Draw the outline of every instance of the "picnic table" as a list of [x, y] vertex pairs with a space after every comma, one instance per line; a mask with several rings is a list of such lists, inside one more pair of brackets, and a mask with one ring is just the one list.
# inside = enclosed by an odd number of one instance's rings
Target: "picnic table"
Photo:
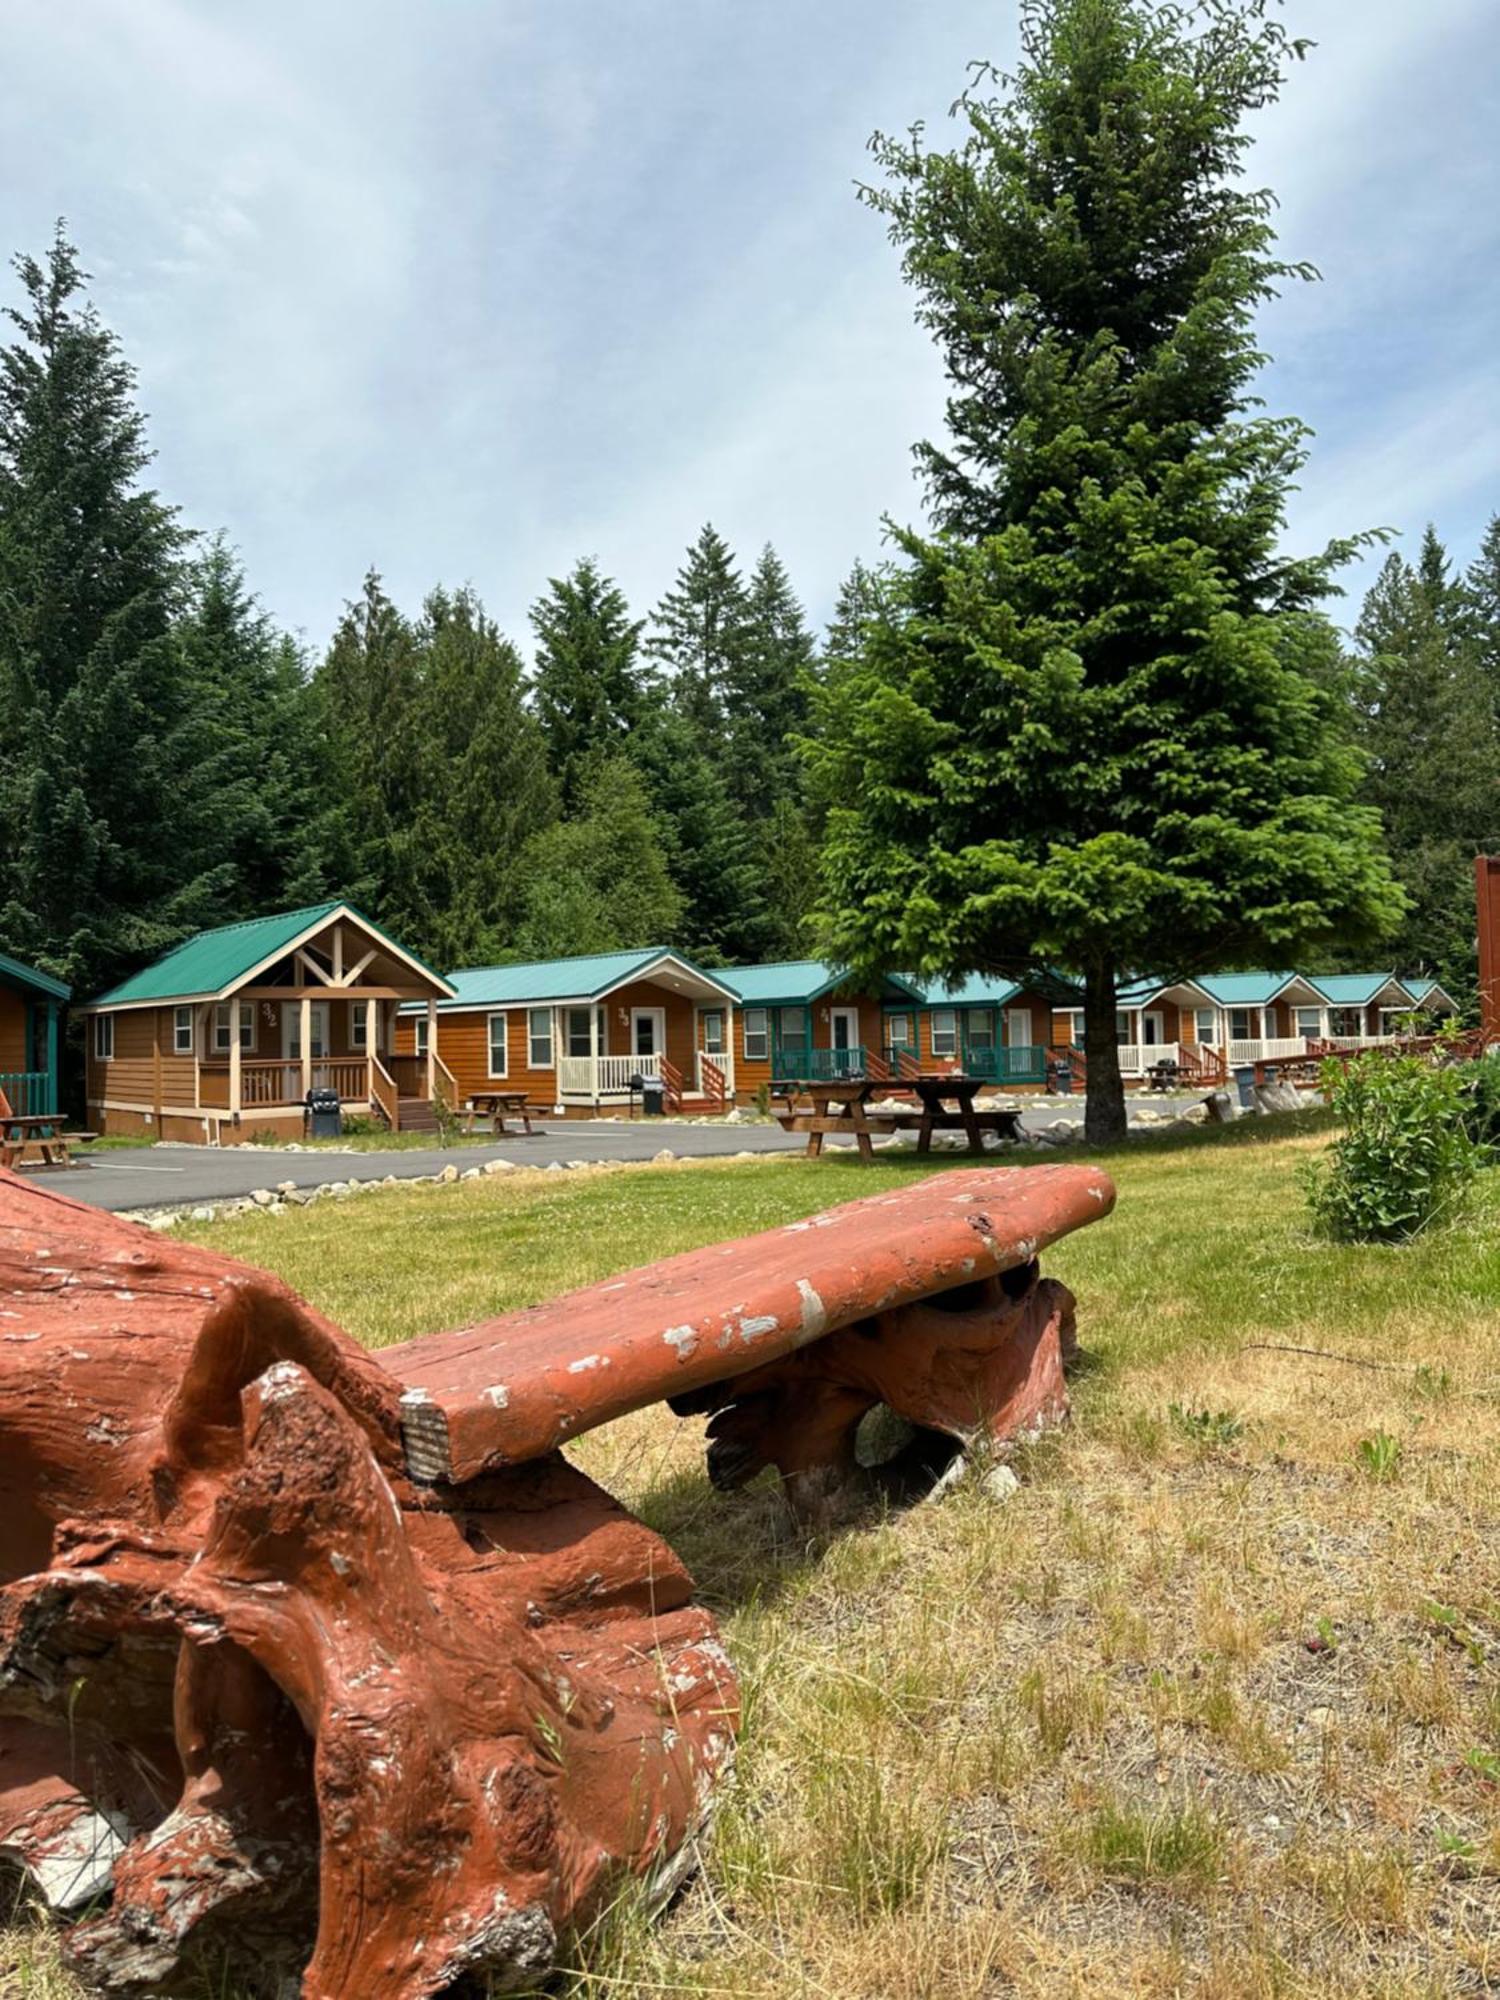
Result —
[[[983, 1079], [955, 1075], [909, 1078], [898, 1083], [861, 1077], [788, 1083], [784, 1088], [788, 1106], [776, 1115], [784, 1131], [808, 1133], [808, 1157], [820, 1156], [825, 1135], [853, 1135], [862, 1160], [873, 1161], [873, 1138], [915, 1129], [918, 1155], [930, 1154], [933, 1131], [964, 1129], [972, 1153], [983, 1154], [986, 1131], [1015, 1142], [1021, 1136], [1020, 1113], [1014, 1110], [977, 1110], [974, 1100], [984, 1086]], [[875, 1094], [896, 1092], [917, 1096], [917, 1109], [892, 1102], [873, 1105]], [[812, 1104], [811, 1112], [797, 1110], [797, 1099], [806, 1097]]]
[[524, 1090], [480, 1091], [470, 1095], [465, 1104], [465, 1130], [471, 1133], [475, 1130], [476, 1120], [482, 1116], [491, 1118], [494, 1133], [498, 1136], [505, 1131], [505, 1122], [508, 1117], [520, 1118], [526, 1135], [531, 1137], [532, 1133], [527, 1095]]
[[70, 1141], [92, 1139], [93, 1133], [65, 1133], [60, 1114], [19, 1114], [13, 1111], [4, 1090], [0, 1088], [0, 1167], [11, 1169], [32, 1165], [68, 1168], [71, 1164]]

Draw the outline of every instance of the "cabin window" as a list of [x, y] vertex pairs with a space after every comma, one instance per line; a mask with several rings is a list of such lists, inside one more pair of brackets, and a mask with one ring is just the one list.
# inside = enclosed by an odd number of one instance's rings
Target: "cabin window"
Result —
[[1195, 1040], [1201, 1045], [1215, 1044], [1218, 1039], [1217, 1011], [1212, 1008], [1199, 1008], [1194, 1011]]
[[174, 1011], [173, 1048], [175, 1054], [194, 1054], [194, 1034], [193, 1011], [192, 1006], [178, 1006]]
[[94, 1029], [94, 1051], [96, 1059], [104, 1061], [112, 1060], [114, 1053], [114, 1018], [110, 1015], [100, 1015], [95, 1018]]
[[932, 1052], [935, 1057], [947, 1057], [957, 1055], [957, 1012], [953, 1009], [937, 1009], [932, 1011], [931, 1019]]
[[769, 1011], [761, 1006], [744, 1009], [743, 1022], [744, 1052], [746, 1061], [765, 1061], [769, 1054]]
[[367, 1052], [368, 1046], [367, 1023], [368, 1019], [364, 1006], [355, 1002], [351, 1007], [350, 1020], [350, 1037], [352, 1049], [360, 1053]]
[[807, 1020], [803, 1009], [795, 1006], [778, 1009], [777, 1034], [779, 1048], [786, 1051], [803, 1051], [807, 1045]]
[[892, 1048], [911, 1048], [913, 1044], [912, 1027], [912, 1016], [908, 1013], [894, 1013], [887, 1016], [886, 1023], [888, 1042]]
[[1333, 1007], [1329, 1012], [1330, 1034], [1339, 1037], [1359, 1037], [1363, 1030], [1362, 1011], [1356, 1007]]
[[1321, 1011], [1317, 1006], [1311, 1007], [1299, 1007], [1294, 1010], [1294, 1031], [1297, 1036], [1309, 1039], [1316, 1039], [1322, 1035], [1322, 1020]]
[[1261, 1040], [1261, 1008], [1230, 1008], [1229, 1018], [1231, 1039], [1236, 1041]]
[[1379, 1013], [1380, 1031], [1383, 1036], [1393, 1036], [1398, 1035], [1411, 1010], [1403, 1008], [1380, 1008]]
[[553, 1019], [551, 1008], [533, 1008], [528, 1013], [528, 1047], [529, 1067], [534, 1070], [550, 1070], [553, 1066]]
[[1058, 1017], [1066, 1045], [1076, 1047], [1082, 1047], [1085, 1039], [1085, 1013], [1081, 1010], [1060, 1010]]
[[703, 1053], [714, 1058], [721, 1057], [725, 1052], [725, 1017], [722, 1009], [705, 1009], [700, 1016]]
[[1132, 1046], [1134, 1032], [1131, 1014], [1126, 1010], [1118, 1010], [1116, 1014], [1116, 1043], [1121, 1046]]
[[591, 1038], [591, 1010], [585, 1007], [568, 1009], [566, 1019], [567, 1052], [570, 1058], [586, 1058], [592, 1055], [593, 1049]]
[[502, 1012], [490, 1014], [487, 1018], [488, 1034], [488, 1073], [491, 1078], [505, 1078], [508, 1073], [508, 1015]]
[[995, 1022], [993, 1013], [987, 1009], [969, 1010], [967, 1017], [967, 1036], [969, 1045], [974, 1048], [988, 1050], [995, 1046]]
[[[231, 1008], [236, 1003], [220, 1003], [215, 1007], [214, 1024], [214, 1050], [216, 1054], [229, 1054], [231, 1046]], [[254, 1004], [242, 1002], [238, 1004], [238, 1024], [239, 1044], [242, 1051], [253, 1050], [255, 1038]]]
[[414, 1051], [417, 1056], [425, 1057], [428, 1052], [428, 1021], [425, 1015], [419, 1015], [414, 1022]]

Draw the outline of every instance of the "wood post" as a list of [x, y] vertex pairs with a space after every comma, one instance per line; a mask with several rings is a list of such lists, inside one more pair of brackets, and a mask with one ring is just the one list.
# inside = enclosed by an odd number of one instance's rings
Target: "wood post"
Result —
[[299, 1023], [301, 1067], [301, 1088], [304, 1099], [312, 1087], [312, 1063], [311, 1042], [312, 1002], [305, 995], [299, 1002], [300, 1019]]
[[364, 1003], [365, 1013], [365, 1048], [367, 1071], [366, 1095], [374, 1103], [373, 1066], [379, 1052], [379, 1002], [372, 997], [367, 997]]
[[229, 1110], [232, 1120], [237, 1120], [242, 1108], [241, 1041], [238, 1017], [241, 1003], [233, 999], [230, 1003], [231, 1012], [229, 1058]]
[[595, 1109], [599, 1109], [599, 1075], [598, 1064], [600, 1053], [598, 1031], [598, 1006], [591, 1004], [589, 1009], [590, 1035], [591, 1090]]
[[426, 1007], [427, 1039], [426, 1078], [426, 1088], [429, 1101], [434, 1100], [436, 1093], [437, 1017], [437, 1001], [429, 996]]

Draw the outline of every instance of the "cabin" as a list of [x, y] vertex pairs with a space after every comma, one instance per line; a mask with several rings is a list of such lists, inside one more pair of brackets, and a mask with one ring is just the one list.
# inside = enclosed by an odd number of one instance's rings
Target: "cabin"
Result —
[[70, 988], [50, 975], [0, 952], [0, 1086], [15, 1116], [56, 1114], [60, 1112], [60, 1036], [62, 1012], [70, 996]]
[[1340, 1049], [1380, 1045], [1402, 1032], [1417, 1006], [1414, 992], [1393, 973], [1317, 974], [1316, 984], [1327, 1005], [1327, 1021], [1321, 1037]]
[[1211, 1021], [1206, 1014], [1200, 1023], [1199, 1040], [1211, 1041], [1226, 1057], [1231, 1066], [1290, 1059], [1306, 1055], [1309, 1043], [1328, 1038], [1329, 1030], [1329, 1001], [1321, 975], [1315, 980], [1299, 973], [1257, 971], [1225, 974], [1205, 974], [1200, 981], [1216, 1014]]
[[[348, 903], [333, 901], [198, 933], [87, 1006], [86, 1091], [90, 1121], [101, 1132], [225, 1146], [263, 1137], [300, 1138], [305, 1097], [313, 1088], [335, 1090], [344, 1111], [374, 1117], [394, 1129], [436, 1130], [435, 1100], [452, 1086], [438, 1050], [437, 1008], [454, 993], [449, 983]], [[422, 1057], [403, 1056], [397, 1050], [397, 1015], [402, 1006], [419, 1005], [432, 1025]]]
[[[1174, 1062], [1191, 1072], [1202, 1067], [1199, 1050], [1220, 1041], [1215, 1005], [1205, 985], [1195, 980], [1164, 981], [1145, 977], [1117, 988], [1116, 1034], [1120, 1072], [1127, 1083], [1143, 1081], [1157, 1064]], [[1070, 1004], [1054, 1011], [1053, 1038], [1056, 1045], [1080, 1051], [1084, 1048], [1085, 1017], [1080, 995]], [[1216, 1072], [1219, 1066], [1216, 1055], [1210, 1067]]]
[[911, 980], [892, 974], [870, 984], [851, 980], [846, 972], [822, 961], [805, 960], [726, 968], [718, 975], [735, 991], [734, 1056], [736, 1091], [739, 1101], [750, 1102], [761, 1088], [776, 1089], [785, 1083], [860, 1074], [887, 1062], [887, 1049], [915, 1048], [925, 996]]
[[1405, 982], [1412, 993], [1414, 1011], [1424, 1018], [1424, 1024], [1437, 1024], [1456, 1019], [1461, 1011], [1458, 1003], [1438, 981], [1429, 979], [1416, 978]]
[[[955, 1067], [967, 1074], [1009, 1085], [1045, 1085], [1055, 1047], [1054, 1031], [1065, 1017], [1054, 1008], [1059, 982], [1044, 990], [1037, 982], [1023, 983], [987, 975], [973, 975], [963, 980], [927, 989], [927, 1001], [921, 1011], [919, 1062], [924, 1074]], [[1081, 1016], [1077, 1041], [1082, 1039]]]
[[731, 1020], [737, 996], [724, 975], [707, 972], [673, 949], [657, 947], [555, 960], [464, 969], [450, 975], [448, 996], [431, 1012], [417, 1005], [403, 1010], [397, 1023], [397, 1047], [404, 1061], [420, 1061], [428, 1051], [435, 1018], [454, 1105], [500, 1090], [524, 1091], [528, 1102], [562, 1115], [588, 1116], [637, 1104], [644, 1078], [661, 1082], [669, 1111], [723, 1111], [734, 1102], [737, 1072]]

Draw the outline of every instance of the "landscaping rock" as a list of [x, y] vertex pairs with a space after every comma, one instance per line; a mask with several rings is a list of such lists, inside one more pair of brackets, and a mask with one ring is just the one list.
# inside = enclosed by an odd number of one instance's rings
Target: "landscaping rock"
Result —
[[988, 1498], [1002, 1504], [1013, 1498], [1021, 1490], [1021, 1481], [1011, 1466], [1002, 1463], [993, 1467], [982, 1476], [982, 1488]]
[[276, 1198], [271, 1189], [267, 1188], [257, 1188], [251, 1192], [250, 1198], [257, 1207], [268, 1208], [273, 1204]]
[[653, 1164], [662, 1164], [675, 1162], [677, 1156], [674, 1151], [669, 1148], [663, 1148], [653, 1156]]
[[484, 1163], [483, 1172], [486, 1176], [493, 1176], [511, 1173], [517, 1171], [515, 1163], [502, 1159], [496, 1159]]
[[450, 1163], [443, 1167], [436, 1177], [439, 1182], [446, 1184], [450, 1184], [457, 1181], [459, 1177], [459, 1170], [454, 1164]]

